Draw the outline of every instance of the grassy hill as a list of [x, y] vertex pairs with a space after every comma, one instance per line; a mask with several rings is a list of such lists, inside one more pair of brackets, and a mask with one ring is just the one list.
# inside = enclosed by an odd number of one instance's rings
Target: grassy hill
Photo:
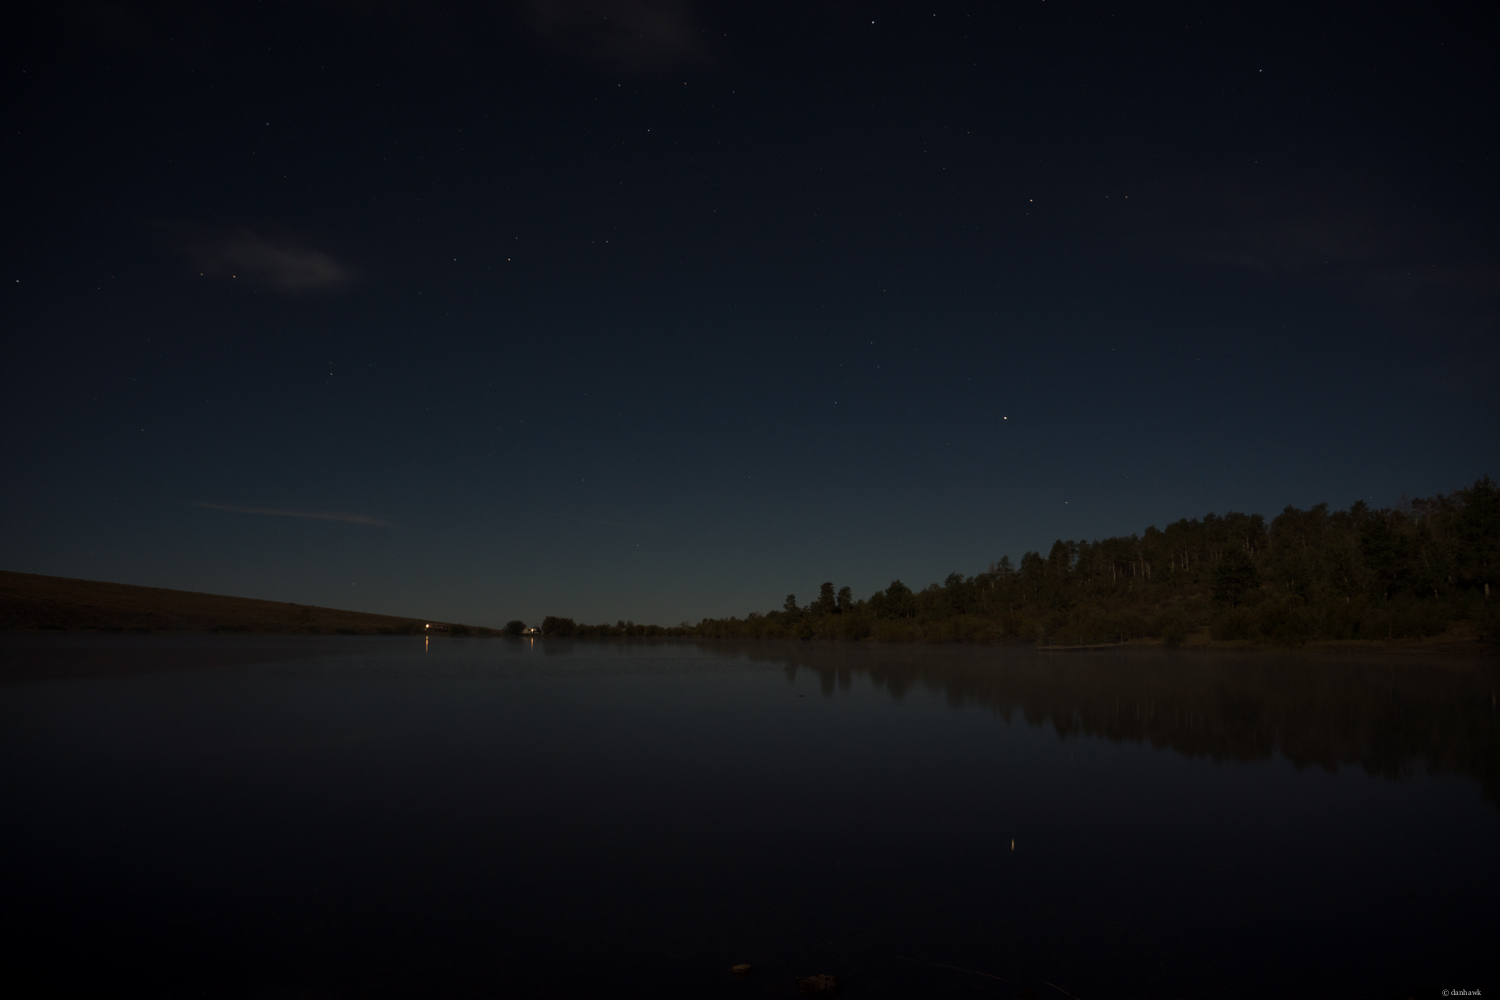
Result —
[[[67, 630], [279, 633], [399, 634], [421, 632], [426, 622], [417, 619], [246, 598], [104, 582], [0, 571], [0, 631]], [[478, 634], [491, 630], [474, 628], [468, 631]]]

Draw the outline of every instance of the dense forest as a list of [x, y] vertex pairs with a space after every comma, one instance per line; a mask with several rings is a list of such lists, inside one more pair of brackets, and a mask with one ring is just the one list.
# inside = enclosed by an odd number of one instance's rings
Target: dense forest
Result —
[[1027, 552], [1015, 564], [1006, 556], [973, 577], [955, 573], [918, 591], [899, 580], [861, 600], [829, 581], [806, 605], [790, 593], [779, 609], [673, 627], [646, 626], [628, 622], [585, 627], [563, 618], [546, 619], [543, 634], [695, 636], [705, 638], [779, 638], [905, 641], [1025, 641], [1063, 645], [1155, 638], [1176, 646], [1198, 633], [1219, 640], [1246, 640], [1293, 645], [1316, 639], [1400, 639], [1438, 635], [1458, 620], [1472, 619], [1493, 644], [1500, 640], [1496, 570], [1500, 559], [1500, 490], [1487, 475], [1465, 489], [1376, 510], [1359, 501], [1346, 510], [1287, 508], [1274, 518], [1233, 512], [1149, 527], [1143, 533], [1092, 541], [1056, 541], [1047, 553]]

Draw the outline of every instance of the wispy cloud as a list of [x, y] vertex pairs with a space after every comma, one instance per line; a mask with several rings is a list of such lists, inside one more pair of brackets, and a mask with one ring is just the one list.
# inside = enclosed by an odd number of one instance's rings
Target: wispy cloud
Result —
[[1362, 274], [1394, 257], [1406, 243], [1389, 219], [1381, 219], [1369, 206], [1348, 195], [1339, 198], [1325, 190], [1265, 190], [1252, 192], [1230, 188], [1197, 200], [1188, 237], [1199, 254], [1209, 260], [1268, 273], [1296, 273], [1333, 276], [1352, 272]]
[[1456, 222], [1433, 222], [1434, 213], [1406, 207], [1398, 189], [1375, 181], [1312, 175], [1249, 180], [1225, 175], [1203, 175], [1185, 183], [1164, 183], [1143, 198], [1139, 227], [1131, 232], [1141, 246], [1153, 242], [1200, 262], [1268, 275], [1361, 287], [1388, 302], [1432, 295], [1444, 297], [1452, 308], [1491, 302], [1500, 290], [1500, 264], [1481, 235]]
[[240, 230], [228, 236], [198, 241], [190, 249], [201, 271], [207, 274], [226, 275], [265, 285], [283, 292], [330, 291], [345, 285], [353, 276], [353, 271], [326, 252], [293, 240], [271, 240], [249, 230]]
[[613, 63], [625, 68], [652, 69], [683, 61], [701, 59], [706, 53], [696, 15], [687, 0], [516, 0], [522, 18], [550, 43], [579, 56]]
[[244, 514], [265, 515], [305, 519], [328, 520], [384, 527], [396, 527], [392, 522], [357, 513], [297, 511], [204, 502], [200, 502], [195, 505], [204, 508]]

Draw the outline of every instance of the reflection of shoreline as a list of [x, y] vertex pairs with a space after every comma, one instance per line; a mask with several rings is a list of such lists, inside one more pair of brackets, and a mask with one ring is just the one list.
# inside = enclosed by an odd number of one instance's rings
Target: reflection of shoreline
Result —
[[987, 707], [1009, 721], [1018, 715], [1032, 726], [1049, 724], [1061, 738], [1080, 736], [1144, 743], [1192, 757], [1239, 761], [1263, 760], [1279, 754], [1299, 768], [1359, 765], [1371, 774], [1398, 780], [1418, 771], [1460, 775], [1479, 782], [1486, 800], [1500, 806], [1500, 671], [1489, 665], [1473, 669], [1442, 659], [1315, 657], [1285, 653], [1177, 655], [1128, 650], [1046, 654], [1024, 649], [1002, 650], [825, 646], [813, 649], [790, 642], [773, 651], [759, 642], [739, 647], [751, 661], [781, 663], [790, 678], [804, 670], [817, 676], [825, 696], [848, 690], [859, 676], [899, 699], [917, 689], [944, 695], [952, 707]]
[[[1493, 661], [1486, 649], [1474, 622], [1468, 619], [1451, 622], [1445, 632], [1427, 637], [1392, 639], [1313, 639], [1295, 648], [1251, 640], [1212, 640], [1205, 629], [1191, 635], [1180, 645], [1183, 650], [1208, 651], [1251, 650], [1284, 654], [1293, 648], [1299, 653], [1329, 653], [1355, 655], [1394, 653], [1420, 654], [1472, 659], [1476, 662]], [[1166, 645], [1159, 639], [1130, 640], [1124, 644], [1133, 647], [1163, 649]]]
[[[826, 697], [850, 689], [857, 676], [901, 699], [916, 689], [943, 695], [952, 707], [984, 707], [1011, 721], [1017, 714], [1030, 726], [1049, 724], [1060, 737], [1084, 736], [1139, 743], [1214, 760], [1255, 761], [1281, 754], [1298, 768], [1359, 765], [1372, 774], [1398, 780], [1419, 770], [1464, 776], [1480, 783], [1485, 799], [1500, 806], [1500, 666], [1492, 659], [1398, 651], [1168, 651], [1126, 647], [1109, 650], [1042, 652], [1028, 646], [930, 645], [752, 640], [610, 639], [565, 638], [531, 644], [546, 660], [579, 658], [579, 666], [597, 662], [590, 651], [672, 649], [671, 661], [686, 665], [708, 658], [780, 666], [791, 680], [801, 670], [816, 676]], [[411, 642], [395, 637], [149, 636], [64, 636], [0, 636], [0, 683], [118, 675], [378, 654]], [[633, 669], [627, 656], [611, 669]]]

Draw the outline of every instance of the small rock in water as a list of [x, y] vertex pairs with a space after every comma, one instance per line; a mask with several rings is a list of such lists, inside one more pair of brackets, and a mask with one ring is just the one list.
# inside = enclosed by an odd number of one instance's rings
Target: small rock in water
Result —
[[746, 976], [750, 974], [753, 967], [749, 964], [738, 964], [731, 967], [731, 972], [738, 976]]
[[839, 985], [837, 980], [834, 976], [820, 974], [796, 980], [798, 989], [804, 994], [816, 996], [832, 996], [838, 991]]

